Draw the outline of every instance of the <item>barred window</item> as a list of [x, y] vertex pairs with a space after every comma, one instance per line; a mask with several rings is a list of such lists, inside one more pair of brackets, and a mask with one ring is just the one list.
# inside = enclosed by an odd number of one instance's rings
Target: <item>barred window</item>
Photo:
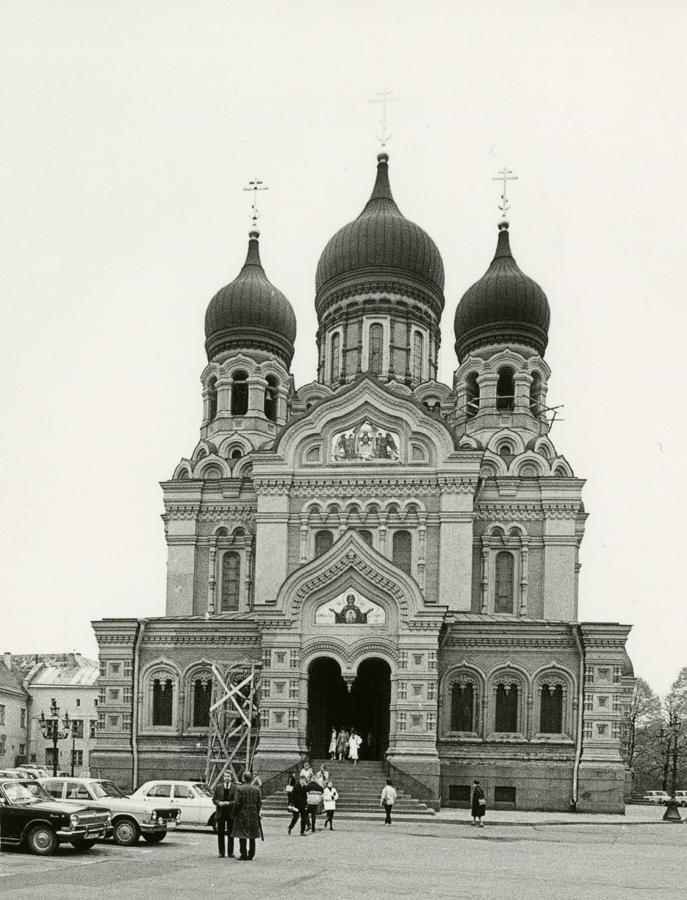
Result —
[[194, 727], [208, 727], [210, 722], [210, 710], [212, 695], [212, 681], [208, 675], [196, 678], [193, 683], [193, 715], [192, 719]]
[[152, 703], [152, 726], [171, 726], [173, 719], [174, 685], [173, 679], [161, 677], [153, 680]]
[[470, 732], [474, 732], [474, 686], [470, 683], [461, 683], [459, 682], [454, 684], [452, 688], [451, 717], [451, 731]]
[[370, 326], [369, 333], [369, 363], [368, 367], [371, 374], [377, 375], [381, 375], [383, 370], [383, 334], [384, 330], [382, 325], [377, 323]]
[[541, 692], [540, 715], [540, 732], [546, 734], [558, 734], [562, 733], [563, 698], [563, 690], [561, 685], [551, 685], [543, 683]]
[[224, 553], [222, 561], [222, 592], [221, 605], [222, 611], [233, 611], [238, 610], [239, 606], [240, 584], [240, 557], [238, 553], [232, 551]]
[[496, 694], [495, 723], [495, 732], [512, 733], [518, 731], [518, 686], [514, 684], [507, 685], [503, 684], [498, 684]]
[[495, 564], [496, 579], [495, 588], [495, 613], [513, 613], [514, 562], [514, 558], [512, 554], [506, 551], [497, 553]]

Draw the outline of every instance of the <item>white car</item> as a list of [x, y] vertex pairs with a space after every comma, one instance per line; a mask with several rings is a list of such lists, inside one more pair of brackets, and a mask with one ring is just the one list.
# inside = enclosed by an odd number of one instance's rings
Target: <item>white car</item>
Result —
[[648, 791], [644, 796], [644, 800], [654, 804], [666, 805], [671, 796], [666, 791]]
[[113, 840], [118, 844], [128, 846], [136, 843], [141, 835], [147, 843], [156, 844], [163, 840], [169, 830], [176, 828], [180, 815], [179, 810], [163, 800], [155, 804], [145, 804], [129, 798], [119, 790], [113, 782], [106, 780], [86, 778], [40, 778], [40, 783], [50, 795], [67, 803], [83, 806], [85, 802], [112, 811]]
[[675, 798], [679, 805], [683, 807], [687, 807], [687, 791], [683, 790], [675, 790]]
[[150, 804], [169, 804], [181, 810], [181, 817], [184, 824], [202, 825], [214, 828], [214, 817], [216, 808], [212, 800], [213, 793], [207, 785], [199, 781], [165, 780], [153, 780], [145, 783], [132, 794], [130, 798]]

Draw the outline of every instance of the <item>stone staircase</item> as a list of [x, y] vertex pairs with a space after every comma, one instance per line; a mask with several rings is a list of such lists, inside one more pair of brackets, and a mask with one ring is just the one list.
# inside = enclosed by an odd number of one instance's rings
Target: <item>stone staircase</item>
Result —
[[[384, 763], [380, 761], [360, 761], [355, 765], [350, 762], [340, 762], [327, 759], [326, 764], [331, 779], [339, 794], [335, 817], [352, 818], [370, 815], [383, 816], [383, 810], [380, 804], [380, 796], [387, 777]], [[433, 809], [402, 791], [397, 787], [397, 799], [393, 808], [393, 818], [411, 816], [416, 818], [433, 817], [435, 813]], [[264, 815], [286, 815], [287, 797], [286, 790], [281, 790], [263, 799], [262, 810]], [[312, 760], [312, 766], [316, 772], [323, 760]]]

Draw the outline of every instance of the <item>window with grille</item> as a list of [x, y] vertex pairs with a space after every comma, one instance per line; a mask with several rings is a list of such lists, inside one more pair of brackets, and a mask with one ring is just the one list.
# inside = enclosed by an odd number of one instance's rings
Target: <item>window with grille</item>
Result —
[[541, 694], [540, 717], [540, 732], [546, 734], [562, 734], [563, 694], [562, 685], [549, 685], [545, 683], [542, 686]]
[[334, 382], [338, 381], [340, 374], [340, 337], [339, 333], [335, 333], [332, 337], [331, 342], [331, 382]]
[[238, 553], [231, 551], [223, 554], [222, 565], [222, 588], [221, 605], [222, 611], [233, 611], [238, 610], [239, 606], [240, 584], [240, 557]]
[[504, 551], [497, 554], [495, 562], [495, 571], [496, 575], [495, 588], [495, 613], [513, 613], [514, 562], [514, 558], [512, 554]]
[[212, 680], [208, 677], [194, 679], [193, 687], [193, 727], [208, 727], [210, 720], [210, 709], [212, 694]]
[[383, 326], [380, 324], [371, 324], [369, 331], [369, 363], [368, 367], [371, 374], [377, 375], [381, 375], [383, 371]]
[[474, 732], [474, 686], [470, 683], [454, 683], [452, 690], [451, 717], [451, 731]]
[[449, 785], [449, 801], [452, 803], [457, 803], [469, 805], [471, 802], [471, 790], [469, 785]]
[[516, 788], [509, 786], [495, 786], [494, 793], [494, 802], [497, 803], [510, 804], [515, 805], [516, 799]]
[[507, 685], [499, 684], [496, 693], [495, 724], [495, 732], [512, 733], [518, 731], [518, 686], [514, 684]]
[[393, 537], [393, 545], [392, 556], [394, 564], [408, 574], [411, 574], [412, 552], [412, 543], [410, 531], [395, 531]]

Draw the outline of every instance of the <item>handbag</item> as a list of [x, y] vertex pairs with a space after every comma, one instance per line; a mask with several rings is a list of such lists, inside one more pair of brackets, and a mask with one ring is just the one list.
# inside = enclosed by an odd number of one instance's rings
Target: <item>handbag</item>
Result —
[[486, 807], [486, 799], [482, 797], [483, 798], [479, 798], [478, 802], [480, 806]]

